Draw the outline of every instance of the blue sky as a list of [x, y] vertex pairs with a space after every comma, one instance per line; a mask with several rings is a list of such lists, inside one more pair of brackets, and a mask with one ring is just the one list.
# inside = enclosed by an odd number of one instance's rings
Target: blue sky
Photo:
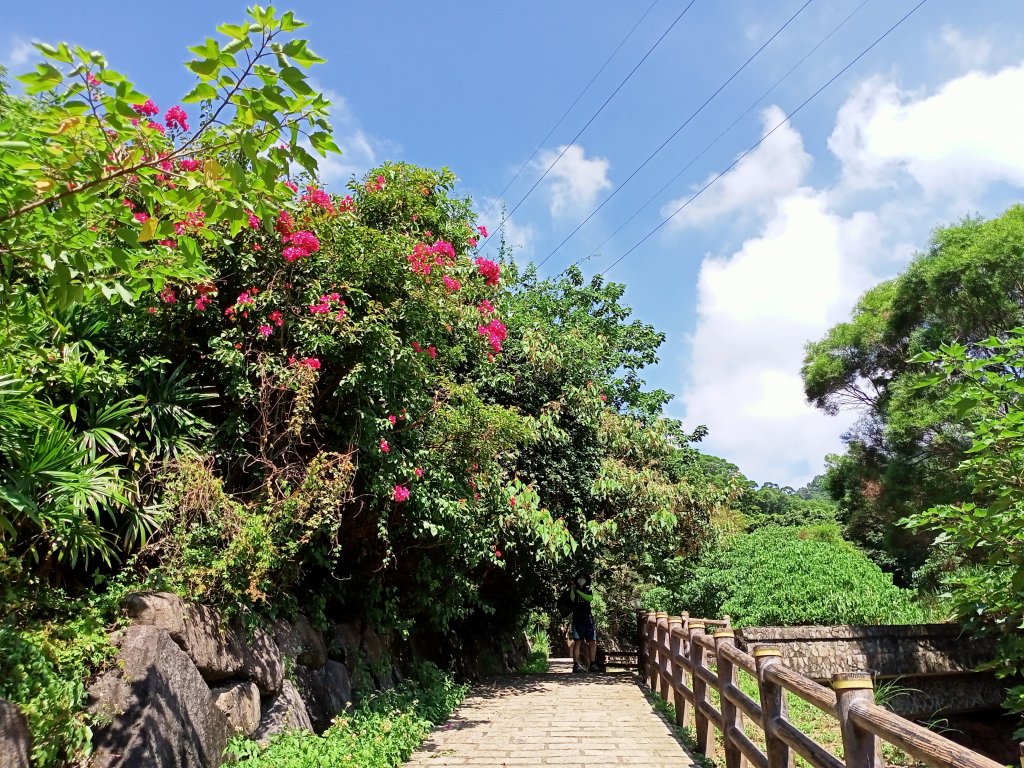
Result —
[[[854, 414], [827, 417], [806, 406], [798, 380], [803, 345], [846, 316], [861, 291], [898, 271], [934, 226], [971, 214], [994, 215], [1020, 198], [1024, 175], [1024, 4], [1017, 0], [929, 0], [912, 18], [608, 275], [628, 284], [627, 297], [639, 317], [669, 334], [660, 364], [647, 375], [650, 383], [676, 393], [669, 415], [711, 428], [705, 448], [734, 461], [751, 479], [801, 485], [821, 470], [824, 454], [837, 451]], [[335, 98], [334, 120], [344, 156], [323, 169], [334, 188], [378, 161], [396, 159], [453, 169], [484, 211], [651, 2], [522, 2], [372, 3], [296, 2], [286, 6], [311, 25], [306, 35], [328, 63], [313, 70], [316, 84]], [[520, 260], [539, 260], [547, 254], [806, 0], [698, 0], [506, 225]], [[0, 34], [0, 62], [16, 72], [31, 61], [31, 40], [64, 40], [101, 50], [163, 107], [190, 88], [186, 47], [212, 34], [217, 23], [242, 19], [242, 3], [95, 4], [86, 12], [79, 3], [39, 1], [7, 5]], [[772, 44], [542, 268], [551, 275], [590, 252], [863, 0], [814, 0]], [[583, 267], [599, 273], [911, 8], [918, 0], [869, 0], [835, 36]], [[608, 96], [685, 6], [683, 0], [660, 0], [503, 199], [514, 205]]]

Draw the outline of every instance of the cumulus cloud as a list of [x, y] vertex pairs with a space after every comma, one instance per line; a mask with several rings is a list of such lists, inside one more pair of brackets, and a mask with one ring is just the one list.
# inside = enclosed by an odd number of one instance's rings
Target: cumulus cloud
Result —
[[[812, 163], [811, 155], [805, 151], [800, 134], [788, 124], [781, 127], [754, 151], [741, 160], [735, 168], [716, 182], [672, 219], [670, 226], [677, 228], [702, 226], [731, 213], [754, 214], [770, 210], [777, 198], [799, 187]], [[762, 112], [763, 135], [776, 126], [786, 116], [778, 106], [772, 106]], [[693, 191], [664, 205], [661, 214], [668, 217], [691, 197]], [[695, 188], [703, 187], [710, 177]]]
[[938, 43], [931, 46], [941, 54], [951, 58], [962, 69], [979, 69], [990, 62], [993, 52], [993, 44], [985, 38], [973, 38], [966, 35], [960, 30], [950, 25], [944, 25], [941, 30]]
[[970, 194], [996, 182], [1024, 184], [1024, 103], [1019, 96], [1024, 90], [1024, 64], [993, 73], [973, 72], [949, 81], [930, 96], [906, 91], [890, 80], [874, 78], [863, 83], [840, 109], [835, 127], [829, 139], [829, 147], [843, 163], [845, 184], [854, 189], [873, 189], [898, 184], [902, 175], [909, 175], [927, 197]]
[[[15, 37], [9, 41], [9, 44], [0, 61], [6, 68], [15, 69], [23, 68], [30, 60], [34, 58], [37, 52], [30, 41], [19, 37]], [[20, 72], [15, 72], [12, 74], [20, 74]]]
[[386, 156], [392, 157], [400, 152], [400, 147], [393, 142], [373, 136], [364, 130], [359, 120], [345, 97], [337, 92], [311, 83], [312, 87], [320, 90], [331, 103], [329, 111], [336, 143], [341, 150], [341, 155], [329, 154], [326, 159], [317, 155], [320, 180], [327, 186], [343, 186], [352, 176], [359, 178]]
[[[546, 181], [550, 198], [549, 207], [551, 215], [557, 219], [586, 213], [596, 204], [598, 195], [604, 190], [613, 187], [608, 175], [610, 164], [606, 158], [596, 157], [587, 158], [584, 148], [576, 144], [543, 151], [533, 163], [536, 168], [542, 171], [555, 164], [548, 174]], [[561, 159], [555, 160], [564, 151]]]
[[[830, 418], [806, 403], [799, 374], [805, 342], [821, 337], [830, 326], [846, 318], [862, 291], [898, 270], [916, 248], [924, 247], [933, 224], [964, 214], [964, 191], [995, 204], [997, 184], [1024, 186], [1024, 144], [1018, 139], [1024, 126], [1024, 109], [1018, 96], [1024, 87], [1024, 64], [992, 73], [974, 72], [950, 80], [932, 92], [909, 92], [888, 78], [870, 78], [855, 88], [838, 112], [828, 146], [842, 163], [834, 181], [816, 188], [803, 183], [811, 163], [795, 128], [774, 148], [770, 139], [763, 146], [772, 156], [753, 154], [715, 185], [722, 188], [684, 222], [694, 227], [739, 210], [755, 210], [757, 233], [732, 252], [706, 256], [699, 273], [696, 329], [689, 341], [690, 363], [682, 397], [689, 421], [710, 426], [707, 449], [734, 462], [751, 478], [800, 486], [821, 470], [823, 455], [842, 449], [840, 437], [853, 421], [853, 412]], [[771, 179], [771, 173], [788, 174], [785, 184]]]
[[799, 374], [804, 344], [844, 316], [860, 291], [873, 279], [856, 261], [857, 257], [877, 249], [876, 222], [872, 214], [860, 213], [846, 219], [831, 211], [827, 195], [802, 189], [783, 199], [758, 236], [746, 241], [736, 253], [704, 259], [698, 279], [697, 326], [691, 340], [691, 379], [684, 388], [682, 400], [691, 418], [709, 425], [708, 449], [731, 459], [751, 478], [799, 485], [819, 470], [823, 455], [841, 449], [840, 434], [851, 421], [824, 416], [806, 403]]

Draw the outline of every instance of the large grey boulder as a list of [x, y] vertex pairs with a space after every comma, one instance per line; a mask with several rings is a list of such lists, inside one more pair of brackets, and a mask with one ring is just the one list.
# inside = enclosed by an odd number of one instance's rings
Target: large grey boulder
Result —
[[94, 753], [90, 765], [95, 768], [215, 768], [221, 764], [230, 729], [225, 715], [216, 707], [209, 688], [192, 661], [164, 629], [139, 623], [124, 630], [118, 641], [120, 649], [117, 667], [101, 675], [90, 689], [90, 711], [103, 716], [103, 724], [95, 726], [93, 737]]
[[357, 663], [361, 644], [361, 630], [355, 623], [345, 622], [334, 625], [331, 630], [330, 654], [335, 660], [345, 663], [350, 669]]
[[246, 662], [246, 647], [242, 633], [238, 627], [225, 625], [216, 609], [187, 603], [175, 594], [163, 592], [141, 592], [128, 595], [123, 602], [126, 613], [138, 624], [150, 625], [165, 630], [188, 654], [205, 679], [209, 681], [222, 680], [238, 674]]
[[226, 717], [232, 734], [250, 735], [259, 725], [261, 716], [260, 694], [256, 684], [250, 681], [214, 686], [211, 691], [215, 705]]
[[302, 698], [293, 683], [289, 680], [285, 680], [279, 693], [274, 697], [263, 704], [259, 726], [250, 736], [261, 743], [265, 743], [271, 736], [282, 731], [299, 729], [312, 730], [312, 726], [308, 712]]
[[298, 664], [315, 669], [323, 666], [327, 660], [327, 649], [322, 634], [314, 628], [306, 617], [300, 615], [292, 625], [283, 620], [278, 620], [274, 625], [274, 637], [282, 654], [295, 660]]
[[4, 768], [29, 768], [29, 759], [31, 740], [27, 719], [18, 706], [0, 698], [0, 765]]
[[307, 709], [313, 729], [319, 733], [327, 729], [336, 715], [344, 710], [353, 700], [352, 686], [348, 671], [344, 664], [329, 659], [323, 668], [315, 670], [300, 666], [296, 668], [297, 686]]
[[185, 644], [186, 650], [200, 672], [207, 681], [218, 681], [237, 675], [243, 668], [248, 654], [242, 631], [237, 626], [224, 624], [220, 615], [215, 609], [200, 605], [189, 605], [185, 620], [186, 640]]
[[273, 638], [264, 629], [256, 628], [247, 644], [242, 676], [254, 682], [258, 687], [261, 694], [270, 695], [277, 693], [280, 689], [284, 679], [284, 666], [282, 656], [278, 647]]

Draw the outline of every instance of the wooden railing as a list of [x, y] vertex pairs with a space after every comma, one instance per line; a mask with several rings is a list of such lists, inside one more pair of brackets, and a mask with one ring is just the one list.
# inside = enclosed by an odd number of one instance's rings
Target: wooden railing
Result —
[[[737, 648], [728, 617], [718, 620], [671, 617], [661, 612], [638, 615], [640, 638], [638, 663], [642, 679], [667, 702], [674, 704], [677, 725], [695, 727], [698, 752], [714, 758], [718, 739], [722, 744], [726, 768], [740, 768], [746, 763], [757, 768], [791, 768], [796, 754], [816, 768], [883, 768], [882, 743], [890, 743], [914, 758], [937, 768], [1002, 768], [1000, 764], [874, 704], [872, 677], [867, 673], [834, 674], [830, 689], [785, 666], [779, 647], [760, 644], [749, 654]], [[797, 728], [788, 718], [787, 694], [793, 694], [835, 718], [842, 737], [844, 759], [840, 759]], [[758, 701], [739, 689], [738, 671], [747, 671], [758, 683]], [[752, 724], [763, 732], [765, 751], [752, 741], [745, 729]], [[716, 710], [709, 693], [717, 690], [719, 705]]]

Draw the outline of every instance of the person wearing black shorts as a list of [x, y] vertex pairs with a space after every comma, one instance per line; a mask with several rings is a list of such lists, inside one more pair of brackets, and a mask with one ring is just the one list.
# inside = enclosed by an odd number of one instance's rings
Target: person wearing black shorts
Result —
[[573, 673], [594, 672], [598, 671], [596, 663], [596, 626], [592, 609], [593, 593], [590, 576], [580, 572], [570, 587], [569, 593], [572, 600]]

